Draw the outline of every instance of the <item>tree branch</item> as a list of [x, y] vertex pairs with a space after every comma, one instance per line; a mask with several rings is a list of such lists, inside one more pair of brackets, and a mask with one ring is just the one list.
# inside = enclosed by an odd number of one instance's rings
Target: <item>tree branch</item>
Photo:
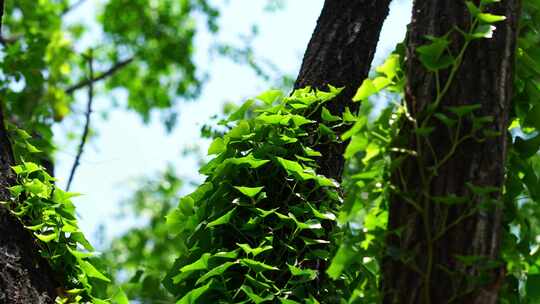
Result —
[[61, 16], [63, 16], [75, 9], [79, 6], [83, 4], [86, 0], [79, 0], [70, 6], [66, 8], [61, 12]]
[[66, 89], [66, 94], [71, 94], [75, 91], [79, 89], [93, 84], [94, 83], [104, 79], [114, 74], [119, 70], [123, 68], [133, 61], [135, 57], [130, 57], [130, 58], [120, 61], [116, 63], [111, 67], [107, 70], [103, 72], [99, 75], [95, 77], [91, 77], [76, 84]]
[[[87, 139], [89, 131], [92, 111], [93, 96], [94, 82], [89, 80], [88, 87], [88, 96], [87, 107], [85, 115], [85, 123], [83, 132], [76, 156], [71, 170], [66, 188], [66, 191], [69, 191], [75, 174], [76, 170], [80, 163], [80, 159], [83, 153], [84, 149]], [[88, 59], [89, 75], [88, 79], [90, 80], [94, 79], [93, 64], [93, 58], [91, 53]]]

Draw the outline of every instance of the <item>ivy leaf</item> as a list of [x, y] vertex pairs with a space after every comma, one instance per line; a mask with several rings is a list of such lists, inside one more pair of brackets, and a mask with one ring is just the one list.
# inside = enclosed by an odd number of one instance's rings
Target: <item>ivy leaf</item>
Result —
[[419, 47], [415, 50], [419, 55], [419, 59], [426, 68], [431, 71], [435, 71], [446, 68], [450, 66], [454, 63], [454, 59], [449, 55], [444, 55], [444, 51], [445, 52], [450, 42], [444, 37], [426, 37], [431, 40], [431, 43]]
[[244, 118], [246, 111], [253, 105], [254, 101], [250, 99], [245, 102], [234, 112], [229, 116], [228, 120], [229, 122], [234, 121], [236, 121]]
[[237, 243], [236, 245], [240, 247], [246, 254], [251, 255], [254, 257], [258, 255], [263, 252], [270, 250], [273, 248], [272, 246], [268, 245], [261, 247], [252, 248], [247, 244], [241, 244]]
[[227, 143], [225, 139], [217, 137], [210, 145], [208, 151], [208, 155], [221, 154], [219, 153], [225, 152], [227, 148]]
[[360, 87], [358, 89], [352, 100], [356, 102], [360, 101], [365, 100], [370, 96], [378, 92], [377, 88], [376, 87], [371, 79], [365, 79], [362, 83]]
[[201, 287], [194, 289], [190, 291], [186, 294], [179, 300], [175, 303], [178, 304], [194, 304], [198, 303], [197, 300], [198, 299], [205, 293], [209, 290], [213, 282], [214, 281], [209, 281], [207, 284]]
[[419, 135], [422, 136], [426, 136], [432, 133], [435, 129], [434, 127], [420, 127], [415, 129], [414, 128], [414, 132]]
[[250, 166], [248, 167], [255, 169], [269, 162], [271, 160], [266, 160], [256, 159], [252, 154], [248, 154], [250, 155], [238, 158], [232, 158], [227, 160], [227, 162], [236, 165], [241, 165], [246, 164]]
[[86, 261], [82, 260], [81, 260], [79, 265], [83, 270], [85, 272], [87, 276], [91, 277], [107, 282], [111, 282], [109, 278], [108, 278], [100, 272], [90, 263]]
[[399, 71], [399, 55], [397, 54], [392, 54], [387, 57], [387, 58], [384, 63], [376, 68], [376, 72], [381, 73], [385, 75], [387, 79], [392, 80], [397, 74], [398, 69]]
[[352, 246], [347, 244], [341, 245], [336, 254], [332, 260], [330, 265], [327, 270], [327, 274], [334, 280], [338, 279], [341, 274], [345, 268], [349, 266], [356, 257], [357, 253]]
[[235, 139], [240, 139], [243, 138], [241, 137], [250, 133], [250, 126], [248, 122], [244, 120], [243, 120], [239, 122], [237, 126], [231, 129], [227, 134], [230, 138]]
[[263, 186], [259, 187], [250, 187], [238, 186], [234, 186], [234, 188], [241, 192], [243, 194], [251, 198], [255, 197], [257, 194], [261, 192], [264, 187]]
[[283, 298], [279, 298], [281, 304], [299, 304], [301, 303], [290, 299]]
[[42, 234], [34, 233], [35, 236], [40, 240], [46, 243], [52, 241], [58, 237], [58, 233], [56, 232], [48, 234]]
[[264, 302], [271, 301], [274, 297], [275, 296], [271, 294], [263, 298], [256, 294], [255, 293], [250, 287], [246, 285], [242, 285], [240, 288], [249, 298], [252, 301], [256, 304], [262, 303]]
[[246, 258], [244, 258], [240, 260], [241, 263], [257, 273], [260, 273], [266, 271], [275, 271], [280, 269], [278, 268], [252, 259]]
[[32, 179], [31, 181], [26, 183], [23, 185], [25, 189], [25, 190], [34, 195], [43, 198], [48, 198], [50, 194], [51, 188], [39, 180], [37, 179]]
[[216, 276], [222, 275], [225, 271], [233, 265], [237, 264], [237, 262], [226, 262], [212, 269], [203, 275], [196, 281], [196, 285], [197, 285], [204, 282], [210, 278]]
[[287, 172], [291, 174], [291, 173], [299, 177], [303, 180], [313, 179], [315, 178], [314, 174], [306, 173], [304, 169], [301, 164], [295, 161], [284, 159], [280, 157], [276, 157], [276, 158], [278, 162]]
[[476, 27], [476, 28], [471, 37], [475, 39], [485, 38], [489, 39], [493, 37], [493, 34], [496, 28], [495, 26], [487, 24], [481, 24]]
[[500, 15], [496, 15], [488, 13], [479, 13], [477, 16], [478, 19], [483, 22], [489, 24], [497, 23], [498, 22], [503, 21], [507, 18], [504, 16]]
[[113, 301], [113, 303], [120, 304], [129, 304], [129, 300], [122, 288], [119, 288], [117, 292], [114, 295], [112, 299]]
[[469, 1], [465, 1], [466, 6], [471, 15], [471, 16], [476, 17], [479, 13], [480, 15], [481, 11], [473, 2]]
[[208, 268], [208, 262], [212, 254], [208, 253], [204, 253], [199, 259], [194, 262], [183, 267], [180, 270], [181, 273], [185, 272], [189, 272], [201, 270], [204, 270]]
[[215, 220], [209, 223], [208, 223], [207, 227], [209, 228], [212, 227], [229, 223], [234, 214], [236, 210], [236, 207], [234, 207], [234, 208], [222, 216]]
[[363, 134], [358, 134], [360, 135], [354, 135], [351, 140], [349, 144], [348, 144], [344, 154], [345, 159], [349, 159], [356, 155], [359, 152], [365, 150], [368, 144], [368, 140], [367, 139]]
[[450, 111], [455, 114], [459, 117], [461, 117], [473, 112], [473, 111], [481, 108], [481, 104], [470, 104], [472, 105], [452, 106], [448, 107], [449, 111]]
[[442, 122], [448, 127], [451, 128], [456, 122], [456, 120], [448, 117], [448, 116], [442, 113], [435, 113], [434, 116]]
[[291, 275], [296, 276], [302, 276], [306, 277], [310, 280], [311, 280], [315, 279], [317, 275], [317, 271], [316, 270], [308, 269], [302, 269], [292, 265], [288, 264], [287, 265], [288, 267], [291, 274]]
[[283, 96], [283, 94], [281, 90], [270, 90], [266, 91], [257, 96], [256, 98], [264, 102], [265, 104], [270, 105], [277, 101], [278, 100]]
[[340, 121], [342, 119], [338, 116], [336, 116], [330, 113], [330, 111], [325, 107], [322, 108], [321, 116], [324, 121], [332, 122], [336, 121]]

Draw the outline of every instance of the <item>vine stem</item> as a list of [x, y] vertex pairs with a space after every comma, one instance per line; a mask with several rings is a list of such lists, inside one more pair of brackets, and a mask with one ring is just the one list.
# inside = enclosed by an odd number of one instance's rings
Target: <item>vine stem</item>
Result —
[[[433, 171], [427, 179], [424, 173], [423, 157], [421, 139], [417, 131], [419, 130], [417, 120], [414, 120], [413, 124], [417, 149], [417, 161], [424, 191], [422, 193], [424, 203], [421, 214], [424, 225], [426, 238], [427, 262], [424, 279], [423, 294], [425, 304], [431, 304], [431, 299], [430, 284], [433, 267], [433, 246], [439, 234], [433, 239], [430, 222], [430, 195], [428, 190], [432, 181], [441, 165], [444, 163], [455, 153], [457, 146], [463, 142], [463, 138], [458, 140], [460, 129], [460, 124], [461, 120], [459, 121], [457, 131], [455, 136], [452, 140], [453, 144], [450, 152], [439, 162], [437, 160]], [[465, 35], [465, 42], [459, 52], [453, 64], [448, 77], [441, 90], [440, 76], [437, 70], [435, 74], [436, 89], [437, 95], [432, 107], [428, 108], [428, 113], [421, 123], [422, 128], [426, 127], [435, 111], [439, 106], [442, 100], [450, 88], [459, 69], [465, 53], [470, 43], [470, 39]], [[475, 29], [478, 21], [474, 19], [469, 30], [469, 35]], [[428, 138], [426, 140], [428, 147], [432, 148]], [[447, 229], [443, 228], [444, 232]]]

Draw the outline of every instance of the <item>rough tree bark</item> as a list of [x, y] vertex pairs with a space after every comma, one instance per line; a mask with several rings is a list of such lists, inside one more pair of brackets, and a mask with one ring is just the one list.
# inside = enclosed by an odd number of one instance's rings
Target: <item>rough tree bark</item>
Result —
[[[302, 88], [308, 86], [325, 90], [328, 84], [338, 87], [344, 87], [342, 93], [334, 100], [327, 104], [327, 108], [334, 114], [341, 115], [347, 106], [354, 111], [359, 105], [352, 102], [352, 98], [360, 84], [368, 75], [375, 52], [382, 26], [387, 15], [390, 0], [326, 0], [314, 32], [306, 50], [301, 68], [295, 84], [295, 89]], [[322, 155], [318, 162], [320, 169], [319, 173], [340, 181], [344, 163], [343, 154], [346, 144], [316, 146]]]
[[[58, 286], [46, 261], [39, 255], [34, 238], [23, 226], [4, 206], [0, 204], [0, 304], [31, 304], [54, 303], [55, 296], [55, 287]], [[10, 194], [8, 188], [15, 183], [15, 177], [11, 167], [14, 163], [14, 159], [12, 149], [4, 123], [4, 118], [2, 110], [2, 102], [0, 102], [0, 201], [10, 202]], [[3, 14], [4, 1], [0, 0], [0, 21]]]
[[[33, 237], [23, 226], [4, 206], [0, 204], [0, 303], [13, 304], [32, 304], [53, 303], [56, 296], [54, 288], [58, 286], [47, 262], [37, 252], [37, 245]], [[0, 108], [0, 201], [9, 202], [11, 197], [8, 188], [15, 183], [15, 177], [10, 166], [13, 165], [13, 155], [3, 122], [3, 114]]]
[[[507, 150], [507, 130], [510, 105], [517, 26], [520, 9], [520, 0], [504, 0], [489, 6], [491, 12], [508, 17], [505, 21], [496, 24], [497, 28], [492, 39], [475, 40], [467, 49], [463, 62], [448, 92], [442, 100], [440, 110], [451, 116], [445, 107], [475, 104], [481, 104], [480, 108], [474, 112], [476, 116], [490, 116], [494, 119], [485, 125], [484, 129], [500, 132], [500, 136], [489, 138], [482, 142], [471, 139], [461, 144], [451, 158], [442, 166], [425, 190], [421, 184], [421, 172], [428, 173], [431, 166], [449, 152], [451, 146], [448, 127], [432, 118], [428, 124], [435, 127], [435, 131], [429, 135], [427, 140], [417, 142], [410, 121], [400, 132], [408, 149], [425, 152], [419, 154], [420, 162], [414, 157], [406, 157], [392, 173], [392, 183], [399, 190], [391, 195], [389, 215], [389, 232], [398, 231], [387, 238], [387, 255], [382, 262], [384, 303], [496, 303], [500, 284], [504, 275], [504, 267], [482, 268], [499, 257], [502, 209], [501, 195], [505, 172], [504, 167]], [[470, 16], [463, 1], [431, 0], [415, 0], [407, 44], [407, 56], [406, 71], [408, 82], [406, 86], [406, 104], [412, 116], [421, 122], [423, 110], [436, 99], [435, 74], [427, 72], [419, 61], [416, 50], [419, 46], [428, 43], [424, 35], [443, 36], [455, 26], [465, 29], [470, 25]], [[477, 209], [480, 203], [487, 201], [471, 191], [467, 183], [482, 187], [495, 187], [498, 191], [490, 193], [487, 206]], [[439, 204], [429, 197], [454, 195], [468, 198], [466, 203], [451, 206]], [[405, 193], [428, 213], [426, 223], [412, 204], [402, 199]], [[456, 54], [463, 42], [457, 34], [450, 37], [453, 41], [452, 53]], [[459, 259], [459, 256], [477, 256], [477, 261], [471, 266]], [[464, 120], [461, 136], [471, 133], [471, 120]], [[441, 74], [441, 83], [445, 83], [449, 72], [444, 70]], [[441, 235], [445, 226], [451, 228]]]

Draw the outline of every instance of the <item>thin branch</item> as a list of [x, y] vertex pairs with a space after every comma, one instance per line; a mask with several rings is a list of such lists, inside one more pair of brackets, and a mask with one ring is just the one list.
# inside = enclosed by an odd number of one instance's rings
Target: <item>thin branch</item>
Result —
[[63, 16], [75, 9], [86, 1], [87, 0], [79, 0], [70, 6], [66, 8], [61, 12], [61, 16]]
[[134, 60], [134, 57], [130, 57], [130, 58], [120, 61], [116, 63], [111, 67], [107, 70], [103, 72], [99, 75], [95, 77], [91, 77], [84, 80], [66, 89], [66, 94], [71, 94], [75, 91], [79, 89], [93, 84], [94, 83], [104, 79], [114, 74], [119, 70], [126, 66]]
[[[76, 170], [80, 163], [80, 159], [84, 150], [84, 147], [86, 143], [89, 131], [92, 109], [94, 84], [93, 80], [88, 83], [88, 96], [87, 107], [85, 115], [85, 123], [83, 132], [76, 156], [72, 167], [66, 188], [66, 191], [69, 191], [71, 185], [75, 174]], [[91, 53], [88, 59], [89, 76], [88, 78], [89, 80], [93, 79], [94, 75], [93, 66], [93, 58]]]

